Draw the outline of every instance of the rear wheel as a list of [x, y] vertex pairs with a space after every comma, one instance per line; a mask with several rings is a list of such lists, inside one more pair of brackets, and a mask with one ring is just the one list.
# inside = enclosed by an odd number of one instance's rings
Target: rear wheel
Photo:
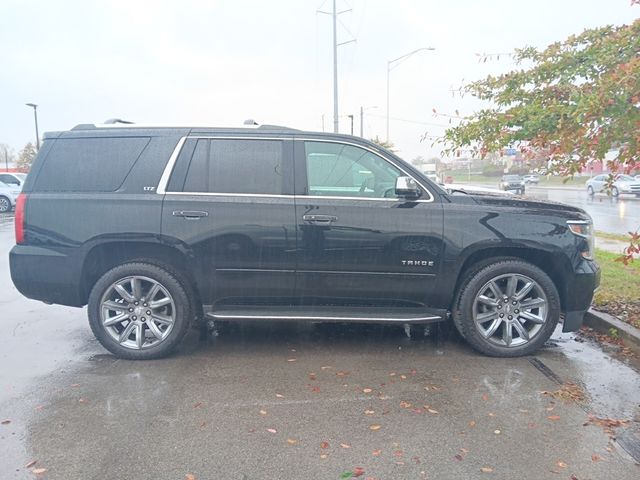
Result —
[[593, 196], [595, 192], [594, 191], [593, 187], [590, 184], [587, 189], [587, 192], [589, 196]]
[[552, 280], [539, 268], [524, 261], [513, 259], [505, 259], [491, 264], [474, 273], [460, 291], [455, 305], [454, 322], [461, 334], [473, 348], [487, 355], [501, 357], [515, 357], [532, 353], [543, 345], [552, 334], [558, 322], [560, 314], [560, 304], [557, 290]]
[[614, 186], [613, 188], [612, 186], [611, 192], [613, 197], [617, 197], [619, 196], [619, 192], [618, 188]]
[[11, 209], [11, 204], [10, 200], [6, 197], [2, 196], [0, 196], [0, 213], [5, 213], [10, 211]]
[[120, 358], [131, 359], [156, 359], [167, 355], [175, 349], [186, 333], [193, 316], [193, 309], [187, 293], [187, 286], [173, 273], [157, 265], [140, 262], [134, 262], [116, 267], [104, 274], [95, 284], [89, 298], [88, 312], [90, 325], [95, 336], [105, 348]]

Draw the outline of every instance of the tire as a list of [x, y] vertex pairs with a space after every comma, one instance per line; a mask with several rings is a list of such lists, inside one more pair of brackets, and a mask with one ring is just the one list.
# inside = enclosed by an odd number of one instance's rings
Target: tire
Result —
[[9, 198], [8, 198], [4, 196], [0, 196], [0, 213], [6, 213], [10, 211], [11, 211], [12, 206], [10, 201]]
[[[453, 319], [456, 327], [462, 336], [474, 349], [486, 355], [497, 357], [517, 357], [531, 354], [541, 347], [550, 337], [558, 323], [560, 315], [560, 304], [558, 292], [552, 280], [539, 268], [523, 260], [501, 257], [479, 269], [472, 269], [459, 291], [454, 306]], [[513, 294], [508, 296], [508, 303], [504, 303], [504, 297], [509, 291], [509, 284], [514, 281]], [[531, 289], [525, 291], [530, 282]]]
[[589, 196], [593, 196], [595, 192], [594, 191], [593, 187], [590, 184], [587, 188], [587, 192]]
[[619, 195], [619, 191], [617, 187], [613, 186], [611, 190], [611, 193], [613, 197], [618, 197]]
[[89, 297], [88, 308], [89, 323], [95, 336], [104, 347], [119, 358], [134, 360], [147, 360], [160, 358], [169, 355], [178, 345], [189, 329], [195, 311], [187, 282], [177, 273], [156, 264], [141, 262], [132, 262], [115, 267], [104, 274], [95, 284]]

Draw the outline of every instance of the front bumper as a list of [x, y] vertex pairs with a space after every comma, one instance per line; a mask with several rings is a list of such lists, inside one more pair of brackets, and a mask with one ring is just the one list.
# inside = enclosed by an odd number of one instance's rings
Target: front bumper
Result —
[[597, 263], [587, 260], [583, 260], [570, 278], [565, 282], [564, 301], [563, 314], [564, 312], [563, 332], [577, 331], [582, 325], [585, 313], [590, 308], [594, 293], [600, 284], [601, 271]]

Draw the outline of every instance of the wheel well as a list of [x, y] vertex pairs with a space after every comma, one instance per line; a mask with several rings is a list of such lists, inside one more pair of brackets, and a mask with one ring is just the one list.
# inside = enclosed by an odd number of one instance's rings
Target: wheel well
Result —
[[538, 267], [548, 275], [554, 283], [560, 296], [561, 308], [564, 308], [566, 295], [566, 281], [564, 273], [564, 265], [558, 257], [550, 253], [538, 250], [518, 248], [506, 248], [491, 248], [482, 250], [475, 252], [467, 258], [459, 272], [456, 282], [455, 293], [452, 301], [452, 305], [469, 272], [473, 269], [480, 265], [487, 265], [493, 259], [501, 257], [512, 257], [526, 261]]
[[85, 257], [81, 277], [82, 290], [81, 294], [83, 302], [86, 303], [92, 288], [100, 277], [110, 269], [133, 260], [146, 261], [172, 270], [183, 278], [189, 284], [184, 286], [191, 290], [190, 294], [193, 298], [196, 310], [201, 310], [201, 302], [195, 280], [188, 267], [186, 256], [177, 249], [165, 245], [147, 242], [111, 242], [94, 246]]

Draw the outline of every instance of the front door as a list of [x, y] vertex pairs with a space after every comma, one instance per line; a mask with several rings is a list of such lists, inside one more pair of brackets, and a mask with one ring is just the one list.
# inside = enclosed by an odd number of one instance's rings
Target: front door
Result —
[[188, 138], [178, 157], [166, 190], [162, 215], [162, 233], [164, 240], [183, 250], [191, 262], [203, 303], [210, 304], [226, 301], [259, 301], [264, 298], [290, 298], [294, 295], [296, 231], [292, 173], [292, 141], [278, 138], [201, 138]]
[[442, 243], [442, 209], [438, 198], [424, 187], [420, 200], [410, 200], [396, 197], [394, 188], [396, 177], [408, 175], [400, 167], [371, 149], [354, 144], [303, 139], [295, 141], [296, 173], [296, 219], [298, 232], [296, 293], [299, 301], [309, 304], [334, 303], [356, 304], [429, 305], [431, 293], [441, 265]]

